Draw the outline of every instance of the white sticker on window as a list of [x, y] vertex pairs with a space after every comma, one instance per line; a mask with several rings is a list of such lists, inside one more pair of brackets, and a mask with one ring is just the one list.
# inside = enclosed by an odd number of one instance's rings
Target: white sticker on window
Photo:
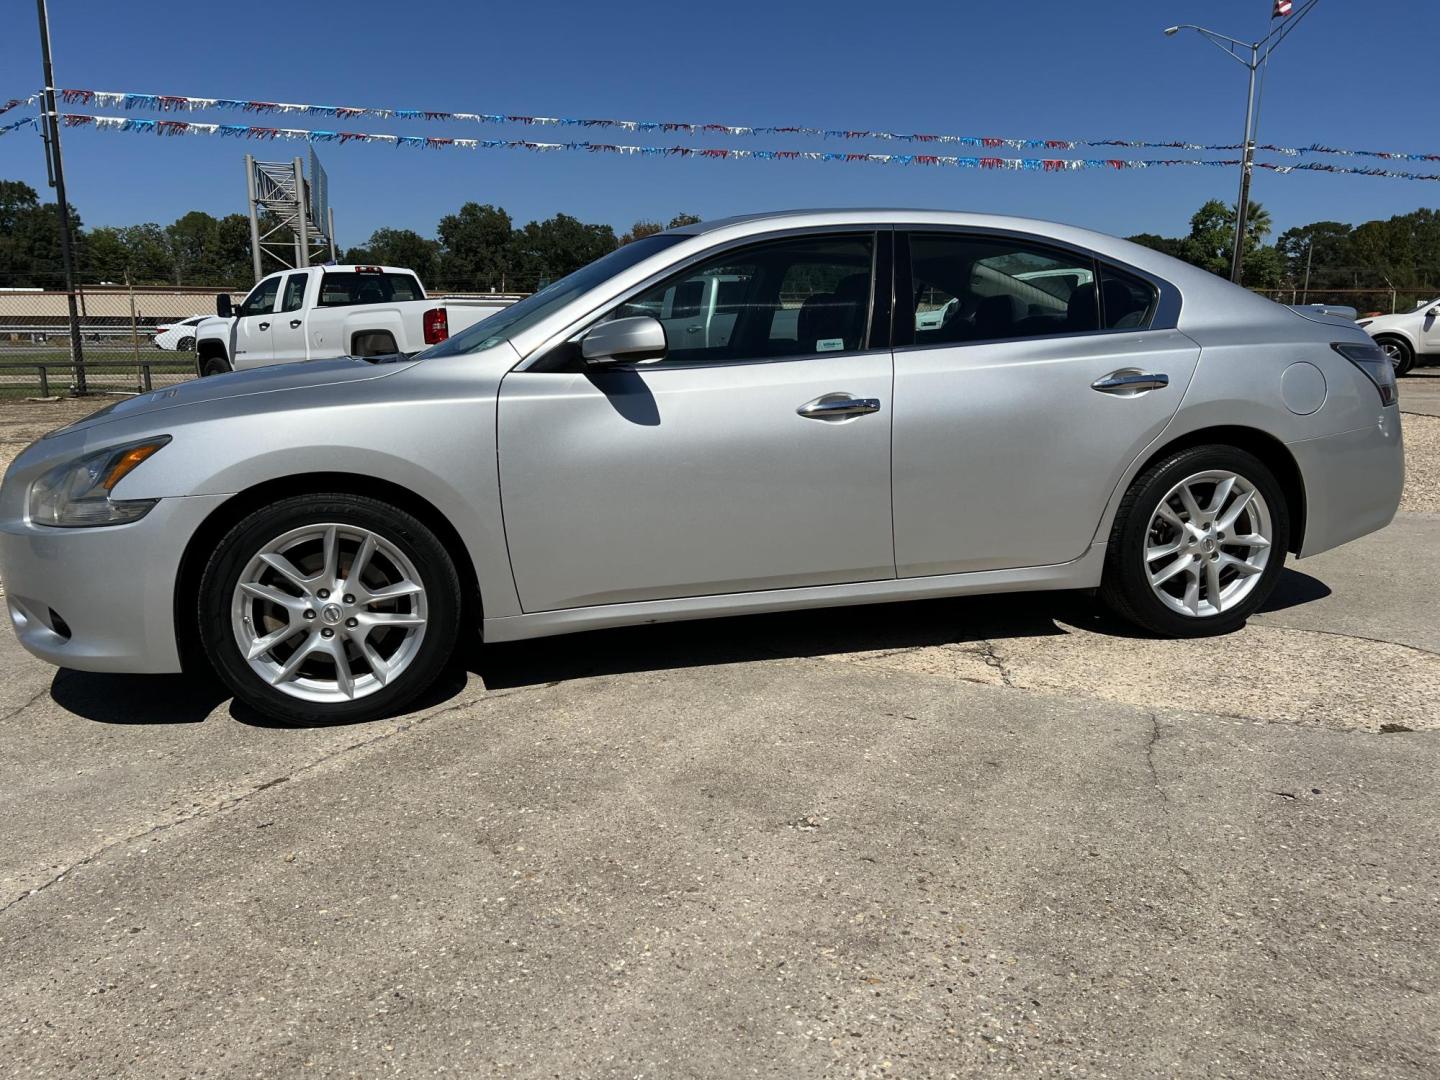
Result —
[[829, 339], [818, 339], [816, 345], [816, 351], [820, 352], [831, 351], [843, 351], [845, 347], [844, 338], [831, 338]]

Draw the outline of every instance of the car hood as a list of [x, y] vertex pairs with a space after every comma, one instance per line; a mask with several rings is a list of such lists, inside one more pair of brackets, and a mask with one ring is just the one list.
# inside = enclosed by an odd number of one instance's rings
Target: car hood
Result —
[[50, 433], [46, 438], [82, 430], [105, 423], [217, 400], [263, 395], [382, 378], [413, 366], [413, 361], [392, 362], [385, 358], [378, 362], [344, 357], [271, 366], [197, 379], [119, 401], [75, 423]]

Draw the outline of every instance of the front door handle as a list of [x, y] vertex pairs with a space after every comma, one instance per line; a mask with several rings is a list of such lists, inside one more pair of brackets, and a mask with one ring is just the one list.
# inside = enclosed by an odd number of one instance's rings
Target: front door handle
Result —
[[1168, 386], [1169, 378], [1167, 374], [1146, 372], [1135, 369], [1120, 369], [1092, 382], [1091, 388], [1099, 392], [1127, 396], [1133, 396]]
[[878, 412], [881, 407], [880, 400], [872, 398], [853, 398], [846, 394], [830, 394], [810, 401], [797, 408], [797, 414], [804, 418], [820, 420], [840, 420], [861, 415]]
[[270, 327], [270, 322], [260, 322], [258, 325], [258, 329], [262, 331], [268, 330]]
[[292, 319], [289, 323], [289, 327], [292, 329], [298, 329], [302, 324], [302, 320], [298, 319]]

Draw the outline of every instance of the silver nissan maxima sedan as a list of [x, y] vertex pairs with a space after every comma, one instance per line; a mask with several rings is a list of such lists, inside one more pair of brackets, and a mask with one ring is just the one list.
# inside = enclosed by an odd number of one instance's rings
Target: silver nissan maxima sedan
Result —
[[1159, 635], [1194, 636], [1234, 630], [1267, 599], [1288, 553], [1306, 557], [1385, 526], [1397, 508], [1404, 474], [1393, 367], [1361, 329], [1334, 316], [1293, 311], [1149, 249], [1074, 227], [987, 215], [895, 209], [774, 213], [685, 227], [633, 242], [417, 357], [322, 360], [208, 378], [126, 400], [35, 443], [13, 463], [0, 490], [0, 565], [10, 617], [24, 646], [45, 661], [80, 670], [161, 673], [208, 661], [241, 699], [274, 718], [310, 722], [360, 719], [402, 709], [446, 666], [464, 626], [501, 641], [626, 624], [975, 593], [1093, 588], [1116, 613]]

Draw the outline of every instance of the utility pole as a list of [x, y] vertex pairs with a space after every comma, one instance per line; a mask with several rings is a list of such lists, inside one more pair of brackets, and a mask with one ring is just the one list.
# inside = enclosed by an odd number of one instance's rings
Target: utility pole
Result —
[[1308, 292], [1313, 254], [1314, 237], [1312, 232], [1307, 249], [1307, 258], [1302, 295], [1302, 303], [1308, 303]]
[[74, 367], [74, 391], [77, 396], [86, 395], [87, 388], [80, 323], [76, 300], [70, 216], [63, 171], [46, 0], [37, 0], [44, 84], [43, 91], [44, 112], [42, 137], [45, 144], [47, 162], [58, 205], [62, 262], [65, 281], [72, 359]]
[[[1201, 35], [1248, 69], [1248, 85], [1239, 195], [1236, 208], [1230, 279], [1237, 284], [1241, 281], [1256, 137], [1256, 73], [1265, 66], [1271, 53], [1314, 7], [1318, 0], [1306, 0], [1293, 15], [1284, 15], [1285, 22], [1272, 28], [1266, 36], [1255, 42], [1245, 42], [1193, 24], [1183, 24], [1166, 28], [1163, 32], [1168, 37], [1172, 37], [1182, 30], [1191, 30]], [[1277, 11], [1272, 20], [1282, 15]]]

